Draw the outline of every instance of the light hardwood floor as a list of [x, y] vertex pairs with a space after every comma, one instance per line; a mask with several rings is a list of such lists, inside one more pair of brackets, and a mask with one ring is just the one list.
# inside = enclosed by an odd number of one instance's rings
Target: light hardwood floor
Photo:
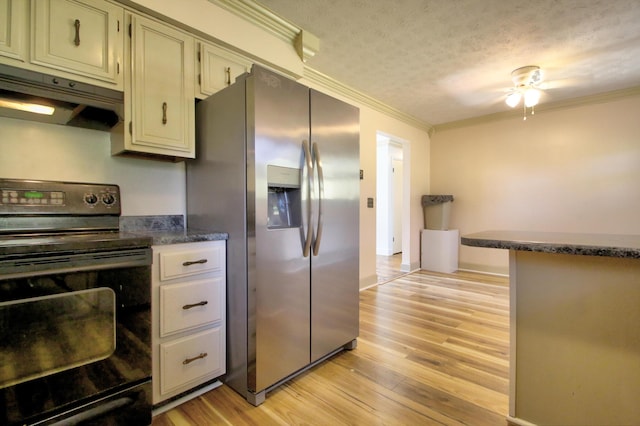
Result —
[[508, 292], [507, 279], [470, 274], [441, 274], [419, 271], [360, 292], [360, 334], [356, 350], [340, 353], [274, 390], [260, 407], [253, 407], [228, 387], [220, 387], [154, 418], [153, 426], [215, 425], [506, 425], [508, 382]]
[[407, 274], [409, 272], [401, 271], [402, 253], [398, 253], [390, 256], [378, 255], [376, 257], [376, 265], [377, 283], [379, 284], [387, 282], [391, 280]]

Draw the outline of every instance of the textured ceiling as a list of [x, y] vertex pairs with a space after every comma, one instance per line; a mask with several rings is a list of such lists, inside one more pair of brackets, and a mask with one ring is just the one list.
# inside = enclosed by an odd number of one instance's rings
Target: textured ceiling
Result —
[[320, 38], [320, 51], [307, 62], [308, 66], [340, 82], [427, 123], [435, 125], [509, 110], [503, 99], [512, 84], [510, 74], [513, 69], [526, 65], [538, 65], [544, 70], [546, 88], [540, 103], [547, 103], [640, 86], [640, 0], [283, 0], [257, 0], [264, 6], [283, 18]]

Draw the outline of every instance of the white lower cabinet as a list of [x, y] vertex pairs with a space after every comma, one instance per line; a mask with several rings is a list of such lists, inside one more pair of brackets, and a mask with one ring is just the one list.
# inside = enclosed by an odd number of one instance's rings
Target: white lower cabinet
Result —
[[185, 393], [196, 386], [225, 374], [226, 329], [225, 320], [226, 260], [225, 255], [226, 241], [209, 241], [202, 242], [153, 246], [154, 263], [152, 277], [152, 334], [153, 356], [153, 403], [157, 404], [175, 396]]
[[224, 333], [219, 326], [212, 329], [160, 344], [160, 363], [161, 371], [160, 390], [161, 394], [165, 394], [188, 387], [195, 382], [199, 382], [201, 378], [210, 376], [214, 372], [224, 372], [224, 353], [220, 352], [224, 346], [220, 340]]

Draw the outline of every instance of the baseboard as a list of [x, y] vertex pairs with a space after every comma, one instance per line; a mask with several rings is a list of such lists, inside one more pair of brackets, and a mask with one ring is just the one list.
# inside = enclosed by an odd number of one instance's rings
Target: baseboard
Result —
[[376, 274], [363, 278], [359, 279], [359, 287], [360, 291], [361, 291], [374, 286], [377, 285], [378, 279], [377, 274]]
[[475, 273], [476, 274], [492, 276], [504, 278], [509, 278], [509, 273], [489, 272], [483, 270], [479, 270], [463, 268], [458, 268], [458, 271], [463, 272]]
[[402, 263], [401, 266], [401, 271], [406, 272], [414, 272], [418, 270], [420, 270], [420, 262], [415, 262], [408, 264]]
[[508, 265], [506, 268], [496, 267], [485, 267], [480, 265], [470, 264], [466, 264], [462, 262], [458, 264], [458, 270], [461, 271], [481, 274], [505, 277], [509, 277], [509, 270]]
[[152, 416], [156, 416], [172, 409], [188, 401], [201, 395], [222, 385], [221, 381], [216, 381], [208, 385], [200, 388], [195, 391], [177, 399], [153, 409]]
[[537, 426], [536, 424], [520, 419], [516, 417], [507, 416], [506, 419], [509, 425], [520, 426]]

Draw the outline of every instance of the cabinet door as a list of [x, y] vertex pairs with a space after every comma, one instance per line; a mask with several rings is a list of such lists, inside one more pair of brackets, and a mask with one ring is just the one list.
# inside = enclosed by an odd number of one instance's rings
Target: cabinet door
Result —
[[85, 76], [122, 85], [119, 61], [123, 44], [122, 28], [123, 16], [123, 9], [101, 0], [32, 0], [32, 22], [31, 29], [32, 41], [31, 62], [37, 64], [50, 67]]
[[0, 55], [24, 61], [26, 58], [26, 47], [25, 43], [27, 27], [26, 26], [27, 4], [24, 0], [0, 0]]
[[195, 107], [193, 77], [194, 71], [194, 41], [192, 37], [173, 28], [139, 16], [132, 16], [132, 78], [131, 87], [133, 107], [131, 150], [159, 154], [166, 154], [191, 158], [195, 158]]
[[218, 47], [204, 43], [200, 43], [199, 48], [199, 68], [198, 72], [199, 94], [199, 98], [204, 98], [226, 87], [235, 81], [236, 77], [246, 72], [250, 71], [251, 63], [240, 56]]

